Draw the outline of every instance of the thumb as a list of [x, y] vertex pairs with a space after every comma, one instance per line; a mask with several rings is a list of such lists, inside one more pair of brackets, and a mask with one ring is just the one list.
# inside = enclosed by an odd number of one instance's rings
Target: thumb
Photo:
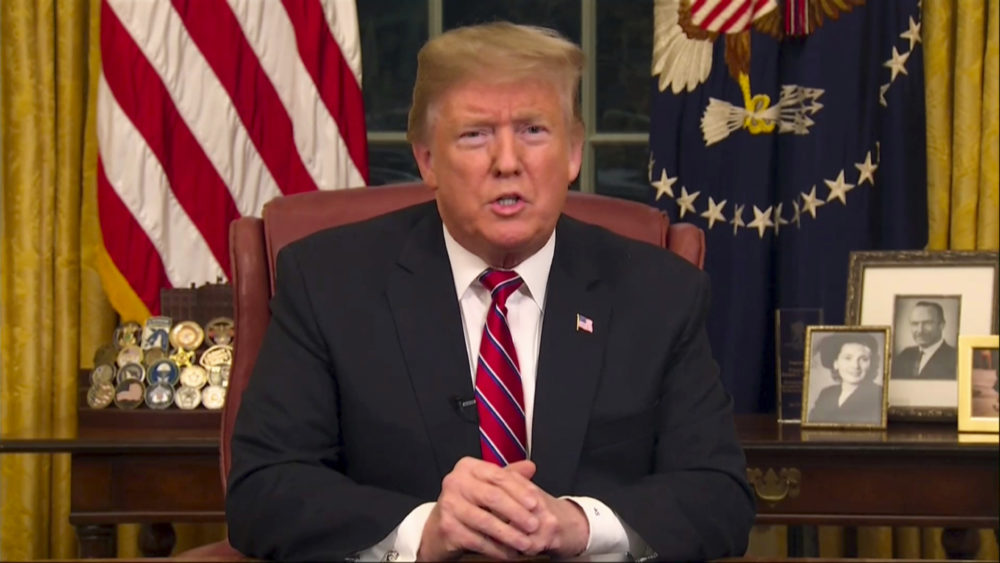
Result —
[[530, 480], [536, 472], [536, 466], [531, 460], [524, 460], [507, 465], [505, 470], [514, 472], [519, 474], [523, 477]]

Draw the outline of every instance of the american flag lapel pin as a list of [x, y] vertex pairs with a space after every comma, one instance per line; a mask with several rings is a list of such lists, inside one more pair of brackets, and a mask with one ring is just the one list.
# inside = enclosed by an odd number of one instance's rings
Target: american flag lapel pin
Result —
[[593, 320], [583, 315], [578, 313], [576, 317], [576, 330], [588, 333], [593, 333], [594, 328], [593, 324]]

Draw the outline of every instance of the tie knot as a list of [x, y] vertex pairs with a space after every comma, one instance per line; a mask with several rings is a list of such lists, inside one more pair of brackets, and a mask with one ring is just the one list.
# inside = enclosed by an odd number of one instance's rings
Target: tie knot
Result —
[[507, 298], [522, 285], [523, 281], [521, 277], [513, 270], [496, 270], [488, 267], [480, 276], [479, 281], [484, 287], [491, 292], [492, 299], [498, 302], [502, 307], [505, 306]]

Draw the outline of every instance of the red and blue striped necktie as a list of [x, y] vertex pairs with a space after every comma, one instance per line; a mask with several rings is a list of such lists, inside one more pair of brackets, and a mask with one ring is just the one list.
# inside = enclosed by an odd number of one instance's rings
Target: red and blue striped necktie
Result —
[[475, 387], [480, 430], [480, 437], [483, 459], [504, 466], [527, 458], [527, 447], [524, 402], [519, 365], [508, 323], [506, 303], [509, 296], [519, 288], [523, 281], [516, 272], [510, 271], [487, 269], [478, 280], [491, 292], [492, 302], [488, 311], [481, 341], [476, 371]]

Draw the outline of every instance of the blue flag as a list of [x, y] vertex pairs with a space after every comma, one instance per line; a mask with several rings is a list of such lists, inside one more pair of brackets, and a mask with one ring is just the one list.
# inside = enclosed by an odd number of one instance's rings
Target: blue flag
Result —
[[776, 403], [774, 317], [777, 308], [822, 308], [826, 324], [843, 324], [850, 250], [923, 248], [927, 240], [924, 92], [919, 0], [657, 0], [655, 5], [649, 175], [652, 203], [666, 211], [673, 221], [689, 221], [706, 230], [707, 238], [706, 269], [712, 277], [712, 316], [708, 324], [713, 348], [739, 412], [771, 411]]

